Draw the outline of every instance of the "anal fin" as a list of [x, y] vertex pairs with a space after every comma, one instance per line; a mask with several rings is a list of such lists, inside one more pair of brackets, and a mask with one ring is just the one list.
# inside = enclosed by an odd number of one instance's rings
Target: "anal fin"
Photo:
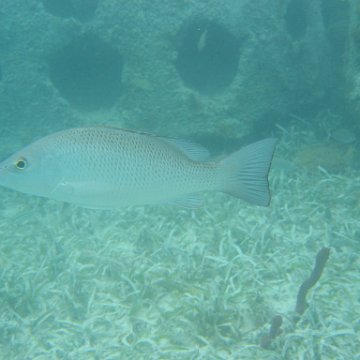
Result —
[[193, 209], [202, 207], [204, 202], [203, 203], [203, 198], [201, 194], [195, 193], [197, 194], [189, 194], [171, 201], [170, 200], [170, 204], [173, 204], [179, 206]]

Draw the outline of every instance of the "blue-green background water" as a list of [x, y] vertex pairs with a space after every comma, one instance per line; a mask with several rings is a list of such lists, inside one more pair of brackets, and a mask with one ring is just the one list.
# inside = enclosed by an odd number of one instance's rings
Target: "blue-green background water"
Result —
[[[357, 0], [220, 1], [216, 0], [127, 1], [120, 0], [0, 0], [0, 160], [37, 139], [60, 129], [91, 124], [104, 124], [192, 139], [209, 148], [214, 157], [220, 157], [250, 142], [270, 136], [280, 138], [269, 178], [273, 199], [268, 208], [259, 208], [222, 194], [205, 193], [205, 207], [194, 210], [165, 205], [127, 208], [116, 211], [96, 211], [0, 189], [0, 359], [360, 359], [359, 332], [360, 327], [359, 222], [360, 15], [360, 6]], [[321, 278], [307, 296], [308, 308], [300, 318], [294, 311], [299, 285], [311, 274], [317, 252], [323, 247], [330, 247], [330, 256]], [[261, 346], [275, 315], [282, 316], [281, 332], [265, 346]]]

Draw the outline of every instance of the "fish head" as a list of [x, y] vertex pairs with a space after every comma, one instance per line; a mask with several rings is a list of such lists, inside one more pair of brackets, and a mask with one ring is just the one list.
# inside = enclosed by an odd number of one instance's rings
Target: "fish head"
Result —
[[33, 195], [44, 196], [49, 196], [53, 190], [56, 183], [57, 174], [55, 162], [56, 162], [56, 158], [51, 153], [51, 149], [45, 149], [40, 142], [35, 142], [12, 155], [0, 163], [0, 185], [17, 191]]

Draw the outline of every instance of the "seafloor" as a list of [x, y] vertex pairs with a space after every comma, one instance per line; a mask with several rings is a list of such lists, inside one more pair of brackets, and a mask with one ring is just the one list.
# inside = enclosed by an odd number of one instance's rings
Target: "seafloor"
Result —
[[[359, 170], [343, 162], [333, 173], [320, 166], [310, 167], [309, 152], [298, 153], [299, 148], [311, 149], [312, 144], [318, 144], [315, 133], [293, 129], [282, 132], [270, 177], [273, 196], [270, 208], [259, 208], [222, 194], [206, 194], [206, 206], [195, 211], [172, 206], [125, 208], [118, 211], [94, 211], [1, 189], [0, 218], [0, 359], [25, 360], [71, 359], [76, 360], [102, 359], [359, 359], [360, 279], [359, 275], [360, 193]], [[294, 312], [298, 287], [309, 275], [314, 265], [316, 253], [324, 246], [331, 247], [329, 260], [319, 281], [308, 295], [308, 310], [296, 321]], [[283, 317], [282, 332], [264, 349], [259, 346], [261, 339], [268, 333], [271, 319], [278, 314]]]

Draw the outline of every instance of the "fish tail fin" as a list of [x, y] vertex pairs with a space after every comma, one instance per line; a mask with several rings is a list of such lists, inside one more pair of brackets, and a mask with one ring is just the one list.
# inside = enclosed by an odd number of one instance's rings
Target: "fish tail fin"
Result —
[[221, 180], [220, 190], [231, 195], [242, 199], [250, 203], [263, 206], [268, 206], [270, 201], [270, 194], [268, 180], [268, 176], [277, 140], [273, 138], [269, 138], [254, 143], [244, 147], [236, 152], [227, 157], [220, 162]]

